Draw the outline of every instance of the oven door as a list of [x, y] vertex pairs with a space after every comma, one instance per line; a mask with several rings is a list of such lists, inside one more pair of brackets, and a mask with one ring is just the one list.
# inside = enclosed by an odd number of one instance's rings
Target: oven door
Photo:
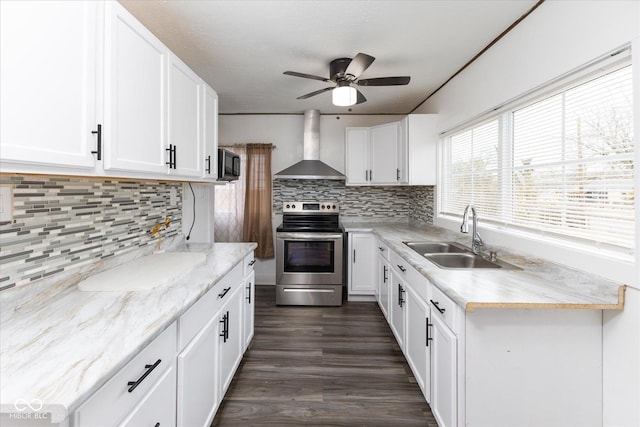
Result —
[[343, 285], [343, 233], [304, 232], [276, 232], [276, 284], [282, 284]]

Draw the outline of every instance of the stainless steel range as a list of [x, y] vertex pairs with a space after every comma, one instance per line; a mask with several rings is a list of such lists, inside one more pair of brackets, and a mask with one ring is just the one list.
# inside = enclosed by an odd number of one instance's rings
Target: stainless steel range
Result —
[[330, 201], [320, 202], [283, 202], [283, 222], [276, 230], [276, 305], [321, 305], [338, 306], [342, 304], [342, 293], [344, 277], [343, 267], [344, 239], [344, 229], [340, 223], [338, 203]]

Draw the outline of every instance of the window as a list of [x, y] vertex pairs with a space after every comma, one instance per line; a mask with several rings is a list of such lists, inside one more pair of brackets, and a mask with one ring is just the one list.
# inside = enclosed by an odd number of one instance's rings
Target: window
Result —
[[617, 64], [584, 81], [565, 86], [516, 108], [512, 108], [491, 119], [453, 133], [444, 139], [439, 214], [460, 217], [466, 204], [474, 204], [484, 221], [533, 232], [551, 233], [566, 238], [605, 245], [628, 251], [634, 249], [634, 184], [632, 123], [633, 119], [631, 66]]

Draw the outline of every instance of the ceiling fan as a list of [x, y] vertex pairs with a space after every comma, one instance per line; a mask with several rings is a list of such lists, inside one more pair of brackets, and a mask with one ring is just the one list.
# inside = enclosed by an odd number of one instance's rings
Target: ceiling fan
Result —
[[353, 58], [339, 58], [330, 62], [329, 67], [329, 78], [292, 71], [286, 71], [282, 74], [334, 83], [335, 86], [328, 87], [297, 97], [297, 99], [306, 99], [325, 92], [332, 90], [333, 104], [339, 106], [347, 106], [364, 103], [366, 99], [362, 93], [353, 86], [383, 86], [406, 85], [410, 82], [410, 76], [372, 78], [368, 79], [359, 79], [359, 77], [373, 62], [375, 58], [369, 55], [363, 53], [359, 53]]

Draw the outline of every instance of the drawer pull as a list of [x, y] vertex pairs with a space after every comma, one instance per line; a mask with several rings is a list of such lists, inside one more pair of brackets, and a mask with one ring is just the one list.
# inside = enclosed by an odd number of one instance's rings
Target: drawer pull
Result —
[[399, 265], [397, 265], [401, 272], [406, 272], [406, 268], [404, 266], [397, 264]]
[[381, 247], [378, 247], [378, 249], [382, 252], [384, 252], [385, 248]]
[[222, 320], [218, 321], [222, 324], [223, 329], [221, 333], [218, 335], [223, 338], [223, 342], [226, 343], [229, 338], [229, 312], [228, 310], [224, 316], [223, 314]]
[[129, 393], [133, 392], [142, 381], [161, 363], [161, 359], [159, 359], [152, 365], [145, 365], [146, 370], [142, 376], [135, 381], [130, 381], [126, 384], [129, 386], [128, 391]]
[[445, 308], [443, 308], [439, 307], [439, 302], [437, 301], [434, 302], [431, 298], [430, 301], [431, 303], [441, 314], [445, 312]]
[[249, 266], [253, 266], [255, 264], [256, 260], [254, 259], [248, 263]]
[[154, 427], [160, 427], [160, 423], [158, 423], [160, 422], [156, 423]]
[[230, 291], [231, 287], [227, 287], [219, 294], [218, 295], [218, 299], [224, 298], [226, 294]]

